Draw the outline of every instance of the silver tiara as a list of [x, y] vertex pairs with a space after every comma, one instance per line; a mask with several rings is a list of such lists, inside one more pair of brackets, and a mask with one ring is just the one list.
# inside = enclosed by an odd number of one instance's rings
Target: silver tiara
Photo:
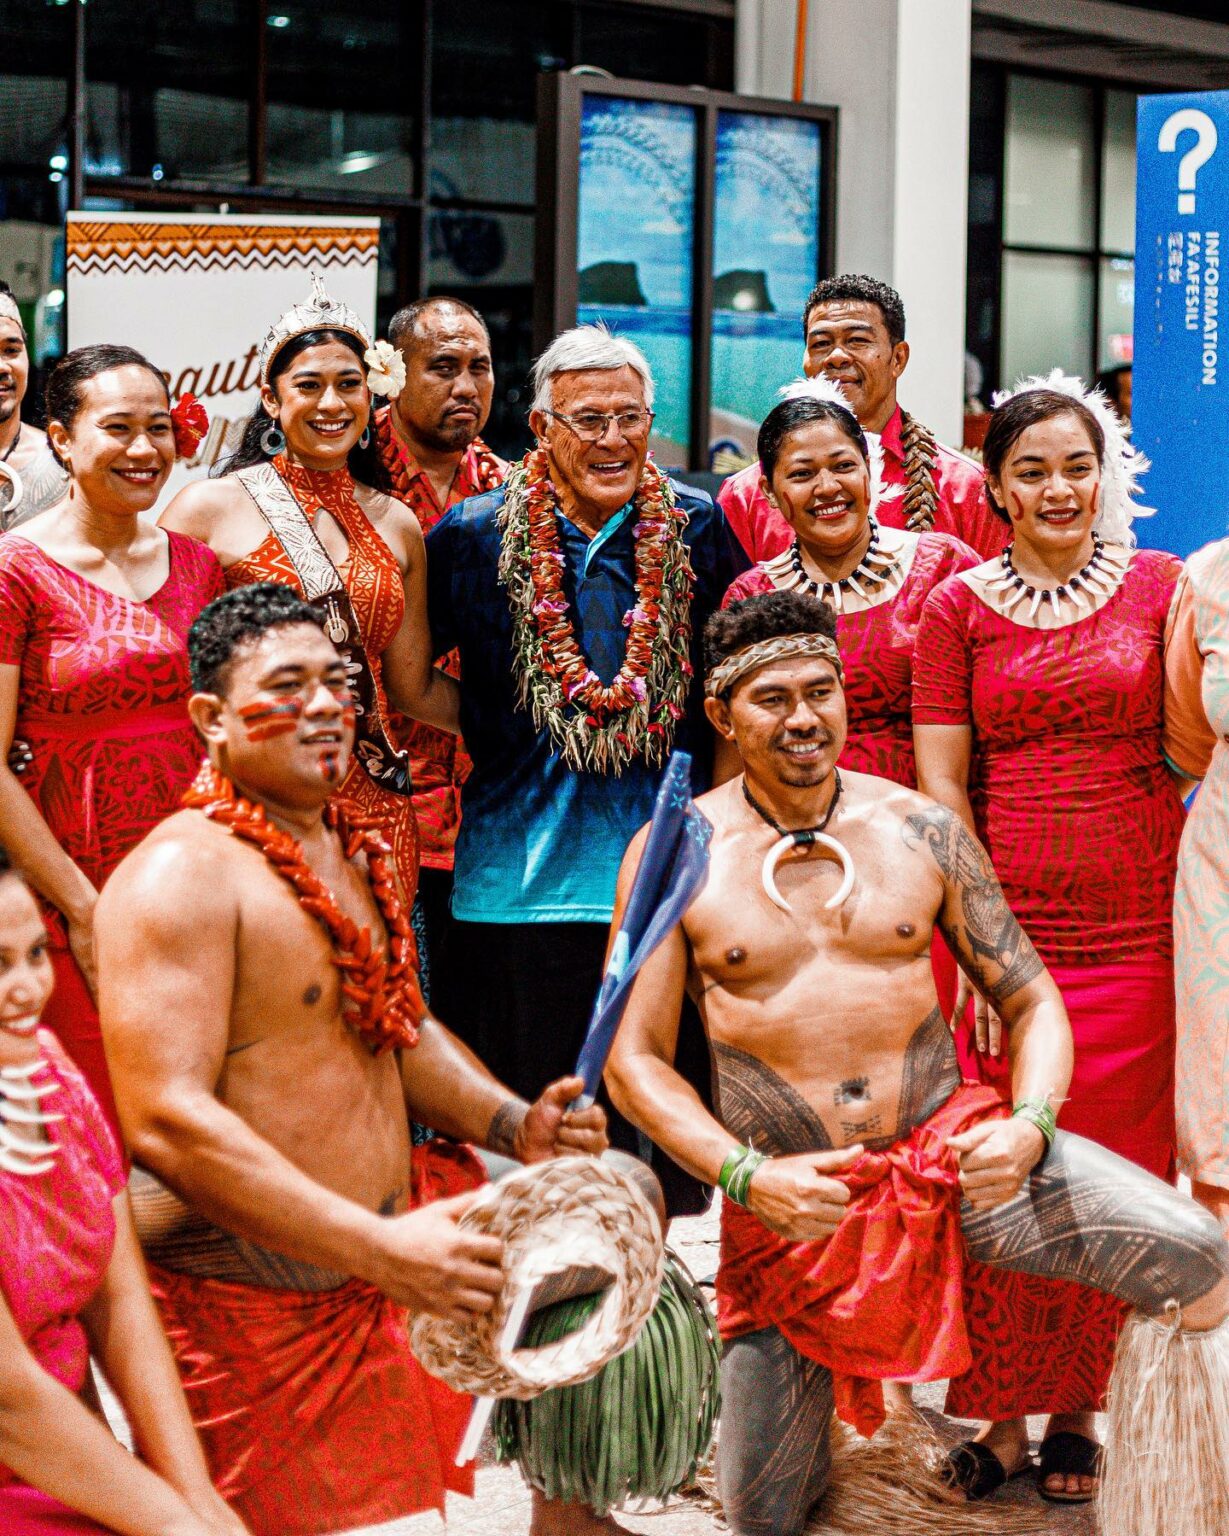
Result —
[[312, 295], [306, 302], [293, 306], [272, 326], [262, 342], [259, 355], [262, 383], [267, 383], [270, 365], [284, 345], [295, 338], [310, 331], [325, 329], [341, 331], [352, 335], [361, 342], [364, 349], [371, 347], [371, 335], [357, 314], [348, 305], [329, 296], [319, 273], [311, 273]]

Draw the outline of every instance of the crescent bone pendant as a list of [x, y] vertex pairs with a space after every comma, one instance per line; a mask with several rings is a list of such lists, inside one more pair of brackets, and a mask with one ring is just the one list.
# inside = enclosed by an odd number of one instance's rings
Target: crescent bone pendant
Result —
[[843, 904], [851, 892], [855, 882], [855, 870], [851, 856], [841, 843], [825, 833], [812, 830], [800, 830], [783, 834], [765, 855], [762, 867], [762, 881], [764, 890], [769, 899], [782, 911], [792, 912], [792, 906], [781, 894], [776, 883], [776, 868], [781, 858], [788, 852], [796, 848], [819, 847], [838, 861], [842, 867], [843, 877], [840, 887], [824, 904], [825, 910], [831, 910]]

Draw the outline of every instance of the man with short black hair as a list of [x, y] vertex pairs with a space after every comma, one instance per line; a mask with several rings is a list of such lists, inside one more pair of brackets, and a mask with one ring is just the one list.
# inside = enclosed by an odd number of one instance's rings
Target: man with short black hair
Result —
[[[400, 309], [390, 321], [389, 336], [405, 364], [405, 383], [397, 398], [373, 414], [373, 431], [395, 495], [411, 508], [426, 536], [452, 505], [501, 486], [508, 467], [479, 437], [490, 415], [494, 383], [490, 338], [482, 315], [462, 300], [438, 296], [418, 300]], [[420, 849], [419, 902], [426, 933], [424, 974], [428, 982], [446, 973], [453, 930], [449, 909], [453, 883], [454, 849], [459, 829], [461, 789], [471, 765], [460, 737], [398, 715], [390, 723], [409, 754]], [[459, 677], [458, 657], [452, 652], [441, 661], [444, 671]]]
[[[411, 1149], [410, 1116], [454, 1138], [530, 1164], [565, 1153], [600, 1153], [607, 1143], [601, 1109], [569, 1110], [583, 1083], [567, 1076], [528, 1105], [505, 1087], [422, 1005], [408, 920], [384, 842], [360, 822], [349, 825], [332, 796], [353, 751], [355, 713], [344, 660], [323, 631], [324, 616], [285, 586], [264, 582], [232, 591], [205, 608], [188, 636], [194, 689], [188, 708], [209, 756], [184, 805], [131, 852], [108, 882], [96, 914], [102, 1024], [123, 1130], [137, 1166], [133, 1196], [157, 1302], [217, 1486], [257, 1536], [309, 1536], [443, 1507], [445, 1489], [472, 1491], [472, 1471], [453, 1465], [470, 1404], [424, 1372], [409, 1349], [407, 1311], [459, 1318], [490, 1310], [503, 1282], [500, 1244], [457, 1225], [485, 1172], [468, 1146], [442, 1142]], [[561, 1513], [535, 1498], [535, 1530], [564, 1530]]]
[[[808, 298], [803, 318], [805, 348], [802, 367], [807, 377], [824, 375], [841, 386], [864, 431], [883, 447], [885, 495], [875, 513], [883, 525], [953, 534], [988, 559], [1001, 552], [1011, 531], [989, 511], [982, 492], [982, 471], [971, 459], [938, 443], [930, 429], [898, 406], [896, 385], [909, 360], [903, 301], [893, 288], [867, 275], [847, 274], [821, 280]], [[768, 560], [789, 547], [794, 533], [762, 491], [762, 468], [757, 462], [725, 481], [718, 498], [733, 531], [752, 560]]]
[[9, 285], [0, 279], [0, 531], [7, 531], [60, 501], [67, 490], [69, 477], [50, 449], [45, 433], [21, 418], [21, 407], [28, 385], [30, 360], [25, 329], [18, 306]]

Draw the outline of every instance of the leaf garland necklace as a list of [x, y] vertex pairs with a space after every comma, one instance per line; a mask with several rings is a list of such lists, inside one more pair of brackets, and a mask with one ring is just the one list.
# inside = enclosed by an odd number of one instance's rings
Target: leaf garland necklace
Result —
[[280, 877], [292, 887], [303, 909], [320, 924], [331, 942], [333, 962], [340, 975], [343, 1018], [376, 1055], [392, 1047], [414, 1047], [426, 1011], [416, 974], [416, 952], [412, 930], [392, 872], [390, 847], [372, 827], [352, 824], [335, 800], [325, 805], [325, 823], [337, 832], [348, 860], [365, 853], [370, 886], [388, 935], [388, 956], [367, 925], [361, 927], [342, 911], [332, 891], [308, 865], [299, 841], [271, 823], [263, 808], [237, 795], [233, 784], [206, 760], [181, 802], [258, 849]]
[[690, 682], [691, 598], [694, 576], [682, 532], [688, 517], [677, 507], [669, 479], [650, 461], [646, 462], [633, 504], [634, 518], [636, 604], [622, 620], [629, 632], [623, 664], [612, 682], [604, 685], [587, 661], [577, 641], [564, 586], [565, 560], [557, 523], [558, 501], [545, 449], [535, 449], [509, 472], [498, 522], [503, 536], [498, 578], [508, 591], [513, 620], [514, 665], [519, 677], [519, 704], [530, 708], [536, 728], [548, 730], [557, 751], [570, 768], [618, 774], [637, 756], [656, 767], [669, 755], [677, 721], [682, 717]]

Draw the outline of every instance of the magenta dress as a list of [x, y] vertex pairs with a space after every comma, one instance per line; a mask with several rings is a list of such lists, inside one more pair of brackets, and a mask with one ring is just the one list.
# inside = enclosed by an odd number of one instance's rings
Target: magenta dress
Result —
[[[1175, 1032], [1173, 902], [1183, 809], [1162, 752], [1163, 647], [1166, 621], [1181, 565], [1172, 554], [1139, 549], [1115, 594], [1095, 613], [1052, 631], [1028, 628], [991, 608], [960, 576], [948, 580], [932, 595], [922, 616], [914, 665], [914, 719], [921, 724], [972, 726], [975, 758], [970, 797], [979, 834], [988, 850], [1008, 900], [1064, 997], [1075, 1040], [1075, 1067], [1060, 1126], [1109, 1148], [1163, 1178], [1173, 1178], [1175, 1150], [1174, 1087]], [[1073, 1287], [1025, 1276], [1005, 1276], [978, 1291], [997, 1300], [998, 1310], [968, 1318], [979, 1381], [962, 1384], [948, 1411], [1002, 1419], [1025, 1413], [1079, 1411], [1100, 1399], [1108, 1376], [1119, 1315]]]
[[[119, 1150], [95, 1098], [50, 1031], [39, 1029], [40, 1051], [59, 1090], [44, 1097], [45, 1108], [66, 1117], [46, 1130], [60, 1149], [52, 1169], [35, 1176], [0, 1171], [0, 1288], [26, 1345], [43, 1368], [75, 1394], [83, 1390], [89, 1366], [89, 1345], [78, 1315], [97, 1293], [111, 1259], [116, 1230], [112, 1203], [126, 1183]], [[106, 1529], [26, 1484], [0, 1464], [0, 1530], [7, 1536], [57, 1536], [61, 1533], [97, 1533]]]
[[[0, 663], [21, 668], [16, 736], [29, 744], [33, 762], [20, 779], [59, 843], [98, 889], [119, 862], [153, 827], [177, 810], [204, 752], [185, 710], [190, 691], [186, 632], [202, 608], [225, 590], [221, 567], [212, 552], [192, 538], [169, 532], [169, 574], [161, 587], [142, 603], [112, 593], [64, 566], [19, 533], [0, 537]], [[44, 1017], [79, 1066], [113, 1126], [117, 1125], [95, 1005], [70, 952], [59, 912], [47, 911], [57, 983]]]

